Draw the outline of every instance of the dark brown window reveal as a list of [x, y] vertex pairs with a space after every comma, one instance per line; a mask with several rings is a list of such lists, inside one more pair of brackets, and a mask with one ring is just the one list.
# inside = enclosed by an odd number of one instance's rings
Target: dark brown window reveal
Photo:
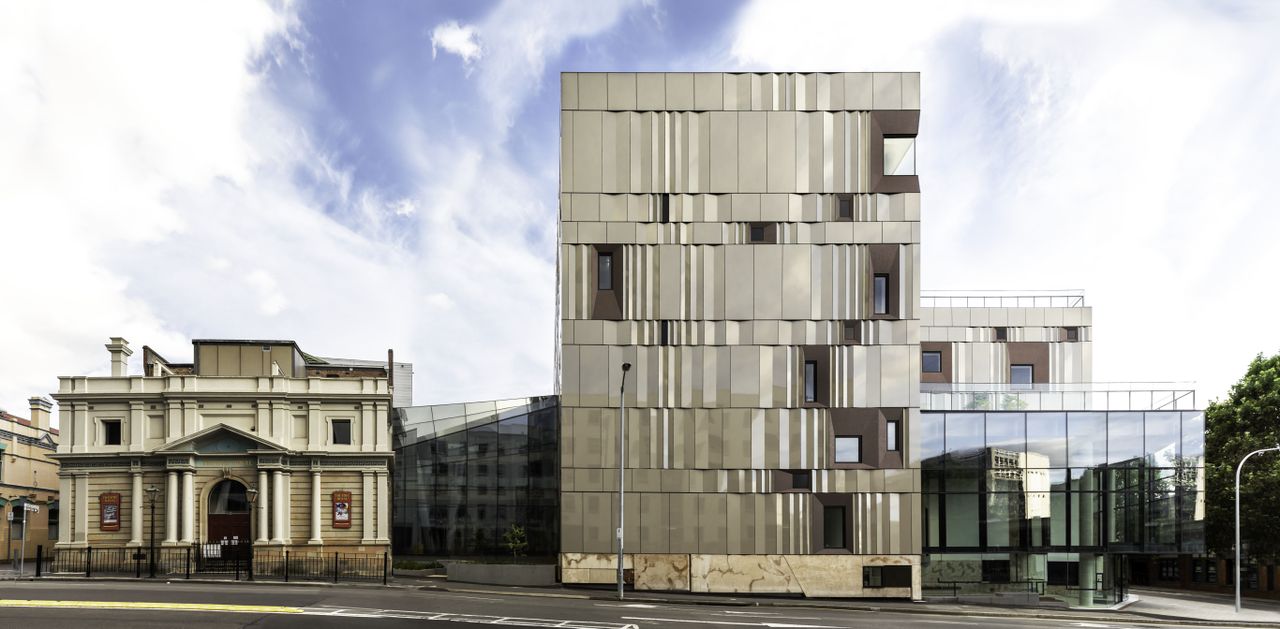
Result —
[[765, 241], [765, 227], [761, 224], [752, 224], [750, 227], [750, 242], [755, 243], [760, 243]]
[[1067, 342], [1079, 342], [1079, 327], [1065, 327], [1065, 337]]
[[599, 253], [597, 257], [597, 268], [598, 290], [613, 290], [613, 257], [612, 253]]
[[1000, 342], [1006, 342], [1008, 339], [1008, 327], [994, 327], [995, 335], [995, 341]]
[[942, 373], [942, 353], [938, 351], [924, 351], [922, 354], [922, 372], [927, 373]]
[[662, 194], [660, 200], [660, 222], [665, 223], [670, 223], [670, 194]]
[[670, 334], [669, 330], [670, 326], [670, 321], [666, 320], [661, 320], [659, 328], [659, 344], [663, 346], [670, 345]]
[[844, 506], [823, 506], [823, 548], [828, 549], [839, 549], [846, 548], [845, 525], [846, 519]]
[[843, 323], [843, 331], [842, 342], [845, 344], [858, 344], [861, 342], [860, 327], [859, 322], [855, 320], [845, 320]]
[[888, 314], [889, 310], [889, 274], [875, 274], [873, 278], [873, 314], [879, 315]]
[[900, 448], [900, 420], [886, 420], [886, 451], [898, 451]]
[[804, 401], [812, 403], [817, 401], [817, 365], [816, 361], [805, 361], [804, 366]]

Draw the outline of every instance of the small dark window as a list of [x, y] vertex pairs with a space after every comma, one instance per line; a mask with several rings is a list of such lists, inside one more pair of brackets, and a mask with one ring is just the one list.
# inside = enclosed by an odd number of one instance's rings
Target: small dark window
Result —
[[870, 588], [911, 587], [911, 566], [869, 566], [863, 568], [863, 587]]
[[846, 519], [844, 506], [823, 506], [823, 547], [827, 549], [838, 549], [847, 548], [845, 530]]
[[344, 419], [342, 420], [332, 420], [333, 445], [351, 445], [351, 421]]
[[1029, 385], [1033, 383], [1034, 369], [1033, 365], [1020, 364], [1010, 365], [1010, 383], [1018, 385]]
[[886, 274], [876, 274], [873, 278], [873, 314], [880, 315], [888, 314], [889, 294], [889, 276]]
[[806, 361], [804, 364], [804, 402], [812, 403], [817, 401], [816, 391], [817, 377], [817, 365], [816, 361]]
[[862, 463], [862, 440], [861, 436], [841, 436], [835, 438], [835, 463]]
[[838, 207], [838, 218], [847, 220], [852, 219], [852, 209], [851, 198], [843, 197], [838, 199], [837, 203]]
[[848, 344], [857, 344], [861, 342], [860, 326], [858, 321], [854, 320], [845, 320], [843, 323], [843, 343]]
[[1010, 562], [1007, 560], [982, 560], [982, 581], [986, 583], [1009, 583], [1010, 579]]
[[1079, 327], [1064, 327], [1065, 333], [1065, 338], [1067, 342], [1079, 342]]
[[661, 320], [659, 323], [659, 345], [665, 346], [670, 345], [670, 334], [669, 330], [670, 326], [670, 321], [666, 320]]
[[886, 451], [898, 451], [900, 448], [900, 420], [886, 420]]
[[662, 194], [660, 200], [660, 222], [665, 223], [670, 223], [670, 194]]
[[941, 352], [937, 351], [924, 351], [922, 354], [922, 371], [925, 373], [942, 373], [942, 363]]
[[755, 243], [760, 243], [765, 241], [765, 226], [761, 224], [752, 224], [750, 227], [750, 242]]
[[599, 253], [597, 259], [597, 268], [598, 290], [613, 290], [612, 273], [613, 275], [613, 257], [612, 253]]
[[103, 430], [104, 445], [122, 445], [122, 432], [120, 420], [105, 420], [102, 422]]
[[791, 489], [802, 489], [806, 490], [811, 489], [812, 483], [810, 471], [804, 470], [806, 471], [795, 471], [791, 472], [792, 485]]
[[1008, 327], [994, 327], [995, 335], [995, 341], [1000, 342], [1004, 342], [1008, 340]]

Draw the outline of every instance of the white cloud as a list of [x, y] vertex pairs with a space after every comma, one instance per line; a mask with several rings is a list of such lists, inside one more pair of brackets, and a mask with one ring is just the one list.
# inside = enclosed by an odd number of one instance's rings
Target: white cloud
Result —
[[474, 27], [469, 25], [461, 25], [456, 21], [447, 21], [436, 26], [432, 31], [431, 35], [432, 57], [435, 58], [439, 49], [457, 55], [468, 65], [480, 59], [484, 53]]
[[928, 288], [1086, 288], [1095, 311], [1095, 380], [1199, 380], [1201, 405], [1226, 392], [1254, 353], [1280, 350], [1280, 332], [1269, 315], [1280, 308], [1280, 294], [1266, 289], [1263, 273], [1280, 263], [1280, 252], [1269, 241], [1280, 229], [1280, 218], [1270, 208], [1277, 183], [1269, 173], [1280, 160], [1280, 130], [1272, 118], [1280, 103], [1280, 78], [1268, 70], [1280, 62], [1279, 15], [1273, 3], [1241, 3], [1218, 11], [1208, 5], [1149, 2], [1023, 3], [936, 3], [835, 2], [805, 5], [759, 1], [744, 10], [735, 26], [730, 62], [743, 67], [780, 69], [915, 70], [922, 71], [922, 124], [918, 163], [924, 191], [923, 278]]

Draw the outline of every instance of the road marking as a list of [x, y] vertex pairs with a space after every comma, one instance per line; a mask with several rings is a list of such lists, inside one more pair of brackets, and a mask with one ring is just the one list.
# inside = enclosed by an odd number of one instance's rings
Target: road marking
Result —
[[304, 608], [280, 606], [189, 603], [139, 602], [96, 601], [32, 600], [10, 599], [0, 599], [0, 607], [21, 608], [101, 609], [129, 610], [194, 611], [216, 612], [293, 614], [304, 613]]
[[655, 622], [687, 623], [709, 625], [721, 625], [765, 627], [784, 629], [842, 629], [841, 626], [780, 623], [764, 622], [742, 622], [718, 621], [699, 619], [662, 618], [644, 617], [623, 617], [624, 620], [635, 620]]

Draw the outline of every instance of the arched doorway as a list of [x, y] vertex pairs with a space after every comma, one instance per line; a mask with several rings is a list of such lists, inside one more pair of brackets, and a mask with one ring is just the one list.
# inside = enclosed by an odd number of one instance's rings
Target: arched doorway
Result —
[[224, 545], [249, 543], [251, 539], [251, 507], [248, 501], [246, 485], [232, 479], [224, 479], [216, 484], [210, 492], [207, 505], [207, 534], [206, 538], [209, 543], [219, 543]]

